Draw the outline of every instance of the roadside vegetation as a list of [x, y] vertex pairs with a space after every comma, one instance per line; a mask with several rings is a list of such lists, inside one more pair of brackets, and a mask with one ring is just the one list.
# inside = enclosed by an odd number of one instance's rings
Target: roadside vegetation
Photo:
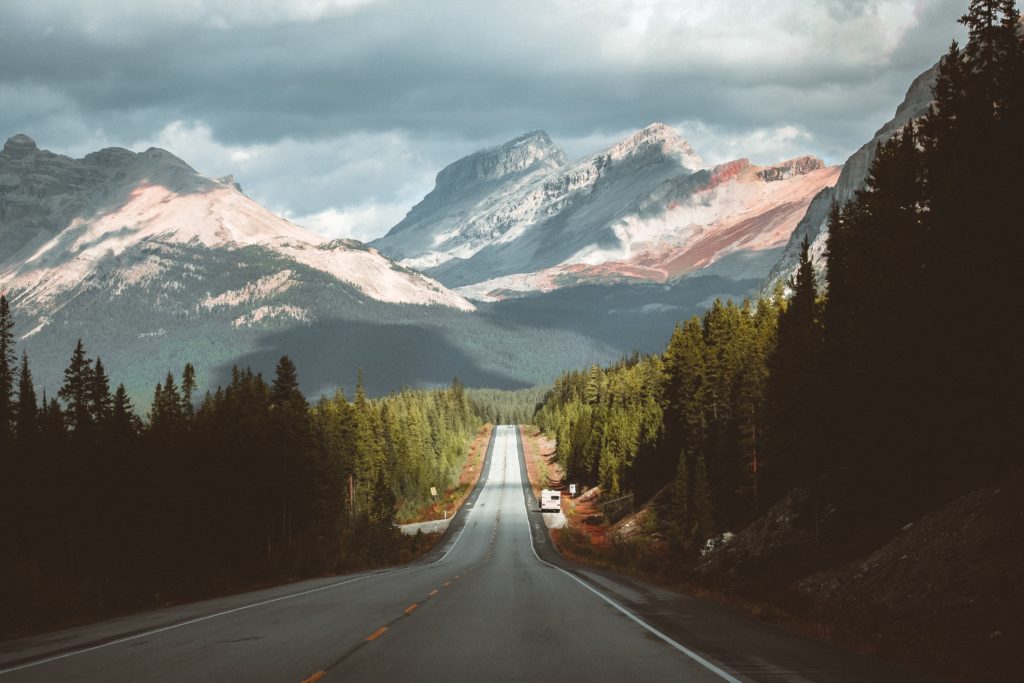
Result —
[[[989, 674], [1007, 671], [1024, 638], [1008, 615], [1024, 606], [1013, 540], [1024, 527], [1019, 495], [1023, 476], [1015, 409], [1021, 373], [1018, 318], [1006, 304], [1021, 299], [1017, 191], [1024, 183], [1024, 41], [1012, 0], [974, 0], [963, 20], [970, 37], [964, 50], [954, 45], [941, 63], [932, 112], [878, 148], [865, 189], [830, 214], [826, 280], [820, 283], [805, 242], [790, 298], [721, 303], [677, 326], [664, 352], [560, 376], [536, 413], [535, 423], [558, 442], [554, 456], [572, 484], [600, 487], [605, 498], [632, 492], [652, 534], [611, 533], [614, 547], [599, 553], [601, 561], [750, 596], [788, 599], [827, 619], [852, 622], [860, 634], [895, 633], [902, 646], [939, 662], [957, 652]], [[928, 544], [929, 562], [917, 562], [914, 547], [894, 541], [924, 518], [945, 520], [945, 535], [975, 553], [964, 559], [953, 546]], [[563, 532], [563, 545], [579, 558], [595, 555], [584, 534]], [[876, 586], [904, 585], [906, 594], [857, 592], [852, 586], [873, 573]], [[972, 509], [968, 534], [953, 528], [957, 506]], [[894, 563], [881, 572], [879, 562], [846, 566], [875, 552]], [[960, 568], [942, 584], [936, 562]], [[794, 582], [836, 567], [835, 574]], [[972, 491], [986, 501], [966, 505]]]
[[195, 397], [196, 373], [192, 365], [158, 383], [144, 420], [120, 385], [114, 391], [101, 358], [91, 359], [80, 340], [73, 352], [57, 396], [37, 396], [27, 355], [15, 362], [14, 324], [6, 299], [0, 295], [0, 505], [2, 633], [22, 632], [292, 579], [400, 561], [422, 548], [421, 538], [404, 539], [393, 525], [396, 515], [413, 513], [431, 503], [431, 485], [446, 495], [457, 482], [472, 439], [482, 425], [457, 379], [449, 388], [427, 391], [407, 390], [378, 399], [367, 398], [361, 374], [351, 401], [340, 392], [309, 405], [300, 390], [297, 370], [287, 356], [280, 359], [273, 380], [235, 367], [229, 385]]

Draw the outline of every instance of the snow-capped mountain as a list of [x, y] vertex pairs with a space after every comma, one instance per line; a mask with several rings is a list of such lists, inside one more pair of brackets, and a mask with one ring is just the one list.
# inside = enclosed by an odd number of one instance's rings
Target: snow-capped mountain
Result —
[[[0, 151], [0, 290], [12, 302], [18, 351], [27, 350], [40, 388], [55, 390], [77, 337], [142, 401], [155, 380], [190, 361], [201, 369], [201, 381], [219, 383], [236, 361], [269, 372], [282, 352], [313, 368], [310, 390], [350, 384], [358, 367], [364, 367], [379, 392], [396, 388], [402, 382], [448, 382], [453, 375], [491, 377], [486, 383], [498, 385], [502, 379], [475, 369], [485, 367], [479, 359], [460, 361], [462, 350], [438, 331], [444, 325], [465, 327], [475, 308], [467, 300], [428, 277], [401, 266], [358, 241], [327, 239], [283, 220], [242, 193], [232, 178], [205, 178], [171, 153], [155, 148], [138, 154], [124, 149], [107, 149], [74, 159], [39, 149], [29, 137], [16, 135]], [[431, 345], [416, 358], [412, 354], [421, 341]], [[395, 349], [404, 354], [400, 366], [394, 362]]]
[[[169, 152], [154, 148], [141, 153], [115, 148], [105, 149], [78, 160], [40, 150], [28, 136], [18, 135], [8, 140], [0, 154], [0, 285], [22, 309], [45, 316], [83, 286], [94, 286], [101, 272], [115, 293], [133, 285], [173, 279], [177, 265], [169, 255], [177, 246], [236, 252], [250, 247], [329, 275], [376, 300], [395, 303], [438, 304], [471, 311], [471, 303], [426, 277], [398, 266], [377, 252], [352, 241], [331, 241], [288, 222], [247, 197], [231, 177], [218, 180], [204, 177]], [[201, 305], [242, 305], [242, 299], [212, 290], [197, 302]], [[275, 269], [259, 279], [273, 281], [277, 290], [288, 287], [289, 279], [279, 277], [286, 269]], [[265, 297], [255, 296], [258, 287], [244, 300], [255, 304]]]
[[760, 168], [743, 159], [709, 168], [678, 132], [663, 124], [653, 124], [608, 148], [570, 164], [545, 133], [537, 131], [461, 159], [438, 173], [435, 189], [384, 237], [371, 244], [409, 266], [418, 267], [468, 297], [480, 300], [501, 298], [516, 292], [547, 291], [568, 284], [621, 281], [661, 281], [706, 270], [725, 277], [764, 278], [815, 194], [834, 183], [840, 171], [807, 156]]
[[816, 270], [822, 277], [826, 270], [826, 251], [828, 232], [827, 218], [833, 202], [844, 204], [852, 199], [855, 193], [864, 187], [872, 159], [879, 144], [891, 138], [909, 122], [926, 115], [933, 100], [932, 91], [937, 75], [938, 64], [916, 77], [910, 86], [903, 102], [899, 105], [893, 118], [882, 126], [871, 139], [856, 151], [845, 163], [834, 187], [825, 188], [812, 201], [793, 232], [779, 261], [772, 269], [765, 282], [763, 293], [770, 294], [778, 281], [786, 283], [795, 273], [798, 266], [802, 242], [806, 238], [810, 243], [810, 253]]

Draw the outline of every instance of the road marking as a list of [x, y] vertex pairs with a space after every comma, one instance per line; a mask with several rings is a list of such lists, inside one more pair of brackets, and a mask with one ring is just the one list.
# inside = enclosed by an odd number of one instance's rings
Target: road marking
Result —
[[446, 587], [450, 585], [451, 583], [451, 581], [446, 581], [445, 583], [444, 581], [443, 587]]
[[327, 585], [250, 604], [159, 628], [146, 631], [110, 641], [6, 668], [0, 669], [0, 675], [60, 660], [82, 654], [147, 637], [242, 611], [335, 588], [365, 579], [408, 570], [419, 569], [428, 565], [396, 568], [356, 577]]
[[388, 630], [388, 626], [383, 626], [378, 629], [364, 640], [368, 641], [374, 641], [382, 635]]
[[410, 615], [415, 611], [418, 606], [418, 603], [413, 603], [403, 611], [406, 615]]
[[[531, 549], [535, 557], [539, 562], [559, 571], [575, 581], [636, 623], [643, 628], [669, 645], [729, 683], [741, 683], [741, 681], [695, 652], [682, 645], [670, 637], [642, 620], [627, 609], [612, 599], [606, 596], [575, 575], [556, 565], [550, 563], [540, 558], [535, 549], [532, 532], [530, 533]], [[529, 531], [529, 518], [527, 514], [527, 526]], [[527, 505], [527, 513], [530, 511]], [[518, 445], [518, 435], [516, 439]]]
[[[461, 539], [475, 508], [468, 510], [463, 526], [455, 540], [444, 554], [438, 559], [426, 564], [393, 568], [353, 578], [327, 585], [254, 603], [212, 614], [187, 620], [166, 626], [142, 632], [36, 660], [0, 669], [0, 675], [41, 665], [147, 637], [246, 610], [335, 588], [368, 578], [392, 573], [418, 570], [444, 561]], [[485, 487], [490, 475], [482, 472], [478, 486]]]
[[433, 589], [429, 594], [429, 596], [433, 596], [437, 594], [438, 593], [438, 589]]
[[325, 671], [318, 671], [306, 679], [305, 679], [300, 683], [314, 683], [324, 677], [328, 673]]

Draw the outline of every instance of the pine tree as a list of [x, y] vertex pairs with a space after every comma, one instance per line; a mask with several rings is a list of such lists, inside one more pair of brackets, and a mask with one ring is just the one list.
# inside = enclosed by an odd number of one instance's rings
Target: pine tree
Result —
[[93, 423], [99, 426], [106, 426], [110, 418], [112, 407], [112, 400], [110, 392], [109, 381], [101, 360], [98, 356], [95, 361], [91, 375], [91, 387], [89, 398]]
[[92, 406], [90, 399], [93, 392], [93, 375], [91, 362], [86, 356], [83, 342], [79, 338], [68, 366], [64, 372], [64, 382], [58, 395], [65, 402], [66, 408], [64, 415], [70, 430], [77, 439], [85, 438], [91, 434], [94, 425]]
[[190, 424], [194, 416], [193, 397], [196, 387], [196, 375], [194, 367], [191, 363], [186, 363], [182, 376], [182, 389], [181, 394], [182, 404], [181, 408], [184, 419]]
[[18, 378], [18, 397], [15, 426], [15, 432], [18, 439], [23, 444], [33, 442], [38, 435], [39, 430], [38, 405], [27, 354], [23, 352]]
[[671, 522], [673, 539], [675, 543], [683, 547], [689, 540], [688, 536], [691, 530], [691, 491], [689, 466], [685, 450], [680, 450], [676, 474], [672, 482], [671, 494], [672, 516]]
[[13, 395], [14, 391], [15, 363], [15, 344], [13, 334], [14, 324], [6, 296], [0, 294], [0, 447], [4, 447], [11, 442], [14, 413]]
[[281, 356], [275, 370], [275, 378], [271, 388], [271, 400], [273, 404], [280, 406], [291, 406], [300, 405], [305, 409], [306, 401], [299, 388], [297, 369], [288, 356]]
[[769, 499], [776, 499], [792, 486], [820, 473], [824, 468], [819, 427], [822, 419], [821, 359], [823, 340], [823, 332], [817, 297], [816, 275], [809, 253], [809, 242], [804, 238], [798, 270], [790, 285], [794, 294], [779, 316], [776, 345], [770, 359], [771, 373], [767, 384], [768, 448], [765, 464]]
[[698, 456], [694, 469], [692, 492], [693, 539], [700, 542], [714, 535], [713, 506], [711, 495], [711, 488], [708, 477], [708, 473], [704, 457]]
[[[1006, 319], [1004, 302], [1018, 300], [1024, 292], [1017, 272], [1020, 244], [1018, 208], [1013, 200], [1024, 181], [1020, 160], [1024, 154], [1024, 43], [1015, 2], [1007, 0], [973, 0], [961, 21], [968, 29], [968, 41], [962, 51], [954, 44], [940, 64], [933, 107], [920, 128], [927, 209], [926, 282], [928, 292], [943, 291], [943, 297], [932, 296], [926, 306], [931, 324], [923, 335], [944, 340], [918, 354], [930, 366], [944, 371], [922, 379], [936, 427], [924, 449], [932, 452], [930, 471], [937, 487], [945, 481], [962, 481], [962, 476], [951, 476], [964, 452], [976, 452], [981, 459], [968, 475], [977, 483], [984, 472], [1005, 472], [1015, 466], [1016, 437], [1005, 426], [1016, 420], [1012, 402], [1002, 398], [1015, 393], [1022, 371], [1016, 340], [1022, 325], [1014, 318]], [[958, 325], [944, 324], [950, 310], [959, 316]], [[971, 430], [955, 428], [961, 424], [972, 424]]]
[[139, 430], [138, 419], [134, 412], [132, 404], [123, 384], [119, 384], [113, 396], [110, 417], [110, 431], [114, 438], [123, 441], [130, 439], [137, 435]]

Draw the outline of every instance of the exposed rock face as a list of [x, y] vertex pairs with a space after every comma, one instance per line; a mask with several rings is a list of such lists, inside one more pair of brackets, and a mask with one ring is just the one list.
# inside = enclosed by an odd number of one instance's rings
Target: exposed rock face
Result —
[[[499, 146], [479, 151], [451, 164], [438, 173], [434, 189], [398, 224], [384, 237], [373, 242], [373, 246], [395, 258], [406, 259], [405, 264], [411, 267], [430, 267], [453, 257], [465, 258], [506, 231], [531, 210], [529, 188], [550, 173], [566, 164], [566, 156], [543, 131], [533, 131]], [[521, 196], [521, 201], [504, 204], [495, 200], [495, 194]]]
[[844, 204], [850, 201], [856, 192], [864, 187], [872, 159], [879, 144], [891, 138], [909, 122], [926, 114], [932, 102], [932, 89], [936, 80], [938, 64], [916, 77], [911, 85], [904, 100], [898, 107], [894, 117], [877, 131], [871, 140], [856, 151], [845, 163], [834, 187], [824, 189], [813, 199], [804, 216], [794, 230], [779, 261], [772, 269], [763, 288], [763, 293], [770, 294], [778, 281], [786, 282], [795, 272], [799, 261], [801, 245], [805, 237], [810, 242], [812, 261], [820, 275], [824, 274], [827, 266], [825, 253], [828, 233], [827, 218], [833, 202]]
[[535, 132], [456, 162], [439, 174], [436, 188], [375, 246], [412, 267], [419, 267], [467, 296], [485, 300], [519, 292], [550, 290], [567, 284], [629, 280], [662, 281], [718, 264], [719, 275], [758, 278], [766, 274], [796, 223], [815, 193], [834, 182], [839, 170], [826, 168], [821, 161], [807, 156], [759, 169], [743, 159], [709, 169], [684, 138], [665, 124], [653, 124], [602, 151], [570, 164], [544, 134]]

